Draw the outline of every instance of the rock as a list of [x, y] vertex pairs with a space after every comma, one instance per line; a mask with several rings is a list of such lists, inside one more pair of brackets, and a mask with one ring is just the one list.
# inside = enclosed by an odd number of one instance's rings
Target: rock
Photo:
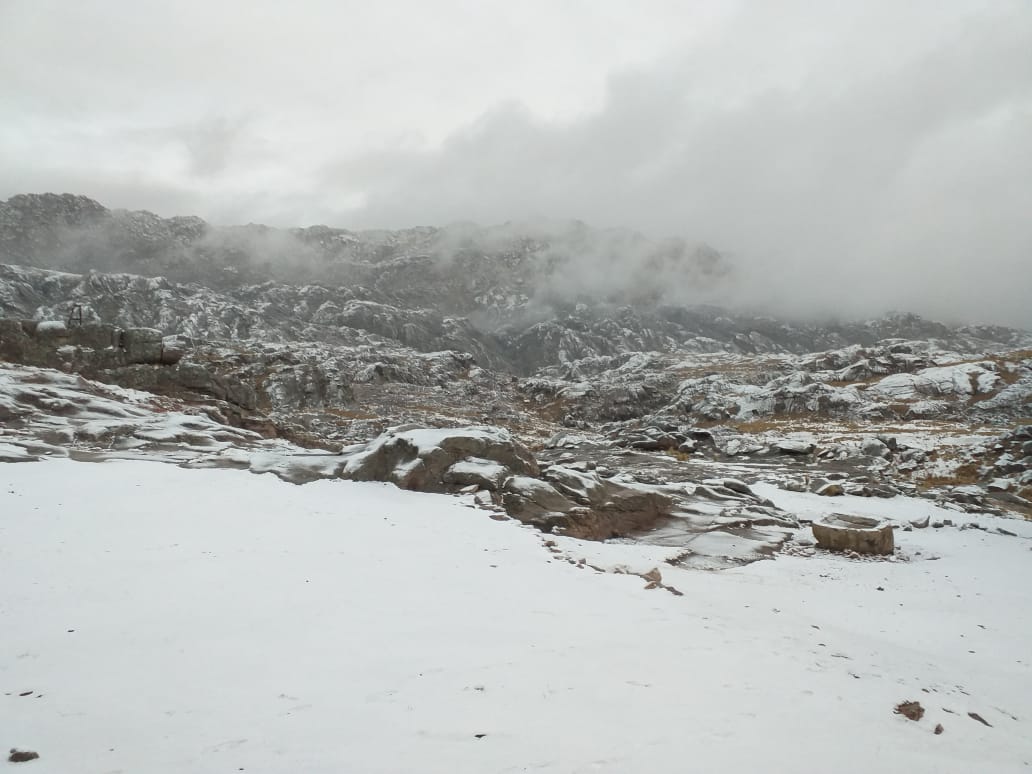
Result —
[[941, 723], [936, 725], [933, 733], [936, 735], [940, 735], [944, 732], [944, 728]]
[[564, 534], [584, 539], [605, 539], [631, 534], [652, 528], [660, 521], [668, 517], [674, 501], [665, 495], [643, 488], [627, 486], [590, 474], [584, 476], [578, 489], [568, 484], [557, 485], [563, 494], [575, 501], [577, 506], [569, 512], [564, 529]]
[[776, 442], [772, 445], [775, 450], [783, 454], [790, 455], [807, 455], [813, 453], [816, 447], [813, 443], [802, 441], [784, 439]]
[[873, 492], [869, 486], [865, 484], [847, 484], [843, 484], [843, 492], [848, 495], [864, 497], [873, 497]]
[[1006, 492], [1012, 489], [1014, 485], [1013, 480], [1004, 478], [995, 478], [986, 485], [986, 489], [991, 492]]
[[877, 435], [877, 439], [887, 447], [892, 452], [894, 453], [899, 450], [897, 437], [884, 435]]
[[894, 549], [893, 527], [887, 522], [871, 518], [846, 514], [831, 514], [813, 522], [811, 529], [819, 547], [835, 551], [851, 551], [862, 554], [890, 555]]
[[63, 340], [67, 337], [69, 332], [64, 322], [55, 320], [45, 320], [37, 323], [33, 335], [41, 341], [52, 342]]
[[887, 484], [877, 484], [870, 487], [871, 492], [874, 496], [882, 498], [891, 498], [900, 494], [900, 491], [894, 486]]
[[740, 480], [728, 478], [722, 480], [722, 484], [725, 488], [735, 492], [747, 495], [753, 495], [751, 488], [746, 484]]
[[816, 494], [823, 496], [841, 496], [845, 493], [842, 485], [837, 483], [830, 482], [822, 485], [816, 490]]
[[996, 501], [1025, 507], [1032, 506], [1032, 502], [1022, 497], [1007, 491], [991, 490], [987, 494], [988, 498]]
[[982, 716], [975, 712], [967, 712], [968, 716], [973, 719], [979, 722], [988, 727], [992, 727]]
[[512, 474], [508, 468], [496, 462], [475, 457], [459, 461], [450, 466], [445, 472], [442, 478], [444, 483], [485, 489], [489, 491], [496, 491], [500, 489], [506, 478]]
[[895, 714], [900, 714], [913, 721], [918, 721], [925, 715], [925, 710], [919, 702], [913, 701], [904, 701], [897, 705], [894, 710]]
[[37, 759], [40, 757], [37, 752], [24, 750], [11, 749], [8, 759], [9, 762], [14, 763], [26, 762]]
[[576, 503], [563, 495], [547, 482], [527, 476], [518, 475], [510, 478], [505, 483], [502, 503], [508, 514], [524, 522], [532, 524], [545, 530], [566, 525], [566, 514], [576, 507]]
[[662, 451], [676, 449], [679, 444], [675, 438], [669, 435], [663, 434], [655, 437], [642, 437], [631, 440], [626, 445], [630, 448], [641, 451]]
[[861, 446], [861, 450], [864, 455], [870, 457], [880, 457], [882, 458], [890, 456], [890, 448], [884, 443], [876, 438], [869, 438], [864, 440]]
[[923, 450], [917, 449], [905, 449], [900, 456], [901, 460], [907, 462], [922, 462], [926, 460], [927, 455]]
[[[387, 431], [348, 459], [344, 468], [343, 477], [361, 481], [390, 481], [403, 488], [421, 491], [445, 492], [449, 485], [463, 483], [494, 482], [505, 475], [494, 469], [483, 468], [485, 463], [495, 463], [517, 475], [535, 477], [541, 472], [530, 451], [503, 429], [486, 426], [443, 429], [402, 426]], [[455, 472], [449, 481], [444, 480], [446, 473], [458, 462], [471, 459], [479, 461]], [[470, 477], [460, 482], [465, 475]]]
[[735, 493], [730, 490], [719, 491], [724, 487], [704, 484], [697, 484], [691, 492], [694, 496], [717, 500], [741, 500]]
[[909, 521], [910, 526], [915, 527], [913, 528], [923, 529], [928, 527], [930, 522], [930, 517], [928, 516], [922, 517], [924, 518], [913, 519]]
[[130, 328], [122, 332], [121, 346], [125, 350], [126, 358], [129, 363], [160, 363], [162, 358], [162, 332], [152, 328]]
[[482, 489], [474, 493], [473, 497], [475, 501], [480, 507], [489, 508], [494, 508], [494, 502], [490, 492]]
[[190, 348], [189, 340], [185, 337], [181, 336], [171, 336], [162, 338], [160, 361], [162, 365], [174, 365], [179, 362]]

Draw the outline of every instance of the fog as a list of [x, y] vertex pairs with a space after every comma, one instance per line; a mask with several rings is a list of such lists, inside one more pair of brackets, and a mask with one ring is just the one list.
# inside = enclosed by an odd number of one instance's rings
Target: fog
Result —
[[[794, 315], [872, 316], [889, 310], [914, 311], [949, 321], [997, 322], [1032, 328], [1032, 9], [1028, 2], [786, 2], [689, 4], [673, 2], [389, 3], [273, 3], [157, 4], [115, 1], [77, 6], [40, 0], [0, 2], [0, 97], [6, 116], [0, 128], [0, 198], [23, 192], [67, 191], [89, 195], [108, 206], [201, 216], [215, 222], [391, 228], [473, 221], [484, 224], [580, 220], [600, 229], [624, 228], [719, 249], [735, 267], [702, 298]], [[643, 278], [633, 239], [584, 244], [559, 280], [562, 287], [605, 291], [616, 283], [653, 287], [663, 271]], [[698, 300], [697, 288], [664, 287], [669, 296]]]

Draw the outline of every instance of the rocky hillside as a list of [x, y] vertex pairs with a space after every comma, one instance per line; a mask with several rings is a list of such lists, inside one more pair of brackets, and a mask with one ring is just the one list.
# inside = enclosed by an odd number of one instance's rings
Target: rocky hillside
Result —
[[0, 359], [145, 391], [200, 409], [215, 422], [315, 449], [338, 450], [342, 444], [367, 443], [396, 425], [438, 427], [501, 426], [552, 464], [573, 464], [651, 485], [724, 476], [777, 480], [808, 488], [884, 497], [925, 486], [954, 503], [983, 505], [995, 480], [994, 498], [1032, 512], [1027, 436], [1012, 434], [1032, 419], [1032, 334], [996, 326], [950, 326], [903, 314], [875, 320], [824, 323], [781, 320], [693, 303], [693, 294], [734, 279], [734, 269], [715, 251], [678, 242], [652, 242], [635, 233], [594, 231], [580, 223], [356, 232], [320, 227], [280, 230], [260, 226], [216, 227], [196, 218], [162, 218], [147, 212], [114, 211], [82, 196], [31, 195], [0, 202]]
[[[160, 328], [166, 335], [179, 333], [202, 339], [258, 338], [268, 342], [309, 341], [348, 345], [362, 332], [423, 352], [456, 349], [471, 353], [484, 366], [525, 375], [547, 366], [638, 352], [806, 353], [874, 343], [887, 338], [930, 341], [949, 351], [978, 352], [1027, 346], [1027, 334], [993, 326], [951, 328], [907, 314], [866, 322], [799, 323], [688, 303], [733, 278], [734, 269], [715, 251], [677, 241], [654, 242], [631, 232], [593, 230], [580, 223], [510, 225], [488, 228], [463, 225], [392, 232], [354, 232], [324, 227], [282, 230], [262, 226], [216, 227], [194, 217], [161, 218], [151, 213], [110, 210], [84, 196], [18, 195], [0, 204], [0, 263], [11, 264], [0, 273], [0, 310], [6, 317], [63, 318], [80, 305], [84, 320]], [[27, 267], [58, 269], [66, 273], [31, 272]]]

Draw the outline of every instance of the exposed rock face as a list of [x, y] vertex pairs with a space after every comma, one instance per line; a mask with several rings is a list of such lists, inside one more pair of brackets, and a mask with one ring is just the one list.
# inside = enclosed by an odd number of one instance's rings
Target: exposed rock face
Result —
[[473, 457], [454, 463], [446, 470], [442, 478], [443, 483], [462, 487], [471, 486], [491, 492], [498, 491], [512, 474], [511, 470], [502, 464], [481, 458]]
[[476, 427], [449, 429], [437, 429], [402, 426], [391, 430], [351, 456], [344, 470], [345, 477], [361, 481], [390, 481], [403, 488], [435, 492], [449, 491], [449, 484], [470, 483], [453, 480], [463, 477], [464, 468], [453, 469], [458, 462], [473, 459], [496, 463], [516, 475], [536, 477], [540, 472], [532, 454], [506, 430], [494, 427]]
[[652, 528], [670, 512], [672, 499], [657, 492], [628, 486], [600, 478], [597, 474], [550, 465], [543, 478], [531, 452], [503, 429], [488, 427], [436, 429], [401, 426], [392, 429], [362, 449], [347, 449], [348, 458], [341, 475], [354, 480], [390, 481], [403, 488], [435, 492], [449, 491], [472, 484], [497, 493], [498, 500], [513, 517], [546, 530], [554, 529], [575, 537], [602, 539]]
[[[572, 224], [486, 228], [467, 226], [361, 233], [323, 227], [290, 230], [213, 227], [196, 218], [164, 219], [150, 213], [111, 211], [81, 196], [20, 196], [0, 204], [0, 318], [0, 358], [141, 390], [238, 430], [233, 444], [293, 444], [347, 454], [262, 462], [221, 451], [193, 464], [238, 465], [299, 481], [340, 474], [436, 492], [469, 491], [530, 524], [591, 538], [630, 534], [661, 545], [693, 546], [678, 561], [700, 567], [728, 566], [777, 549], [798, 524], [751, 490], [765, 469], [794, 490], [875, 498], [917, 493], [919, 478], [957, 469], [964, 480], [922, 483], [921, 493], [958, 509], [1032, 511], [1032, 436], [985, 431], [1032, 417], [1032, 335], [990, 326], [946, 326], [906, 314], [853, 323], [802, 323], [686, 303], [677, 289], [710, 287], [734, 271], [715, 251]], [[83, 421], [44, 433], [65, 445], [154, 445], [156, 419], [140, 430], [133, 408], [119, 426]], [[987, 444], [960, 460], [920, 439], [884, 435], [926, 420], [980, 430]], [[69, 384], [42, 397], [24, 379], [0, 408], [0, 420], [38, 410], [76, 414]], [[166, 434], [215, 449], [226, 443], [197, 429], [205, 422], [186, 419]], [[25, 459], [48, 452], [9, 444], [0, 450], [2, 459]], [[584, 256], [621, 271], [615, 283]]]
[[871, 518], [845, 514], [832, 514], [812, 523], [812, 531], [819, 547], [835, 551], [850, 551], [862, 554], [890, 555], [894, 550], [894, 538], [891, 524]]
[[71, 357], [81, 361], [80, 370], [108, 368], [134, 364], [171, 364], [177, 362], [183, 353], [173, 345], [166, 347], [161, 331], [151, 328], [136, 328], [122, 329], [113, 325], [101, 323], [87, 323], [80, 325], [70, 325], [58, 320], [32, 320], [0, 319], [0, 356], [12, 361], [32, 365], [56, 366]]

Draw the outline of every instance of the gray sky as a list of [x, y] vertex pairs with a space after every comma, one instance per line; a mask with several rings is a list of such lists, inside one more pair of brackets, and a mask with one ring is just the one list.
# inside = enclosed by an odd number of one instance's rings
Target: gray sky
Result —
[[684, 2], [680, 0], [390, 1], [300, 1], [0, 0], [0, 195], [46, 191], [84, 193], [110, 206], [203, 216], [216, 222], [396, 227], [470, 220], [488, 223], [544, 217], [642, 229], [655, 236], [678, 235], [726, 250], [740, 267], [738, 295], [776, 308], [872, 314], [896, 307], [948, 318], [1000, 321], [1032, 327], [1032, 5], [1026, 0]]

